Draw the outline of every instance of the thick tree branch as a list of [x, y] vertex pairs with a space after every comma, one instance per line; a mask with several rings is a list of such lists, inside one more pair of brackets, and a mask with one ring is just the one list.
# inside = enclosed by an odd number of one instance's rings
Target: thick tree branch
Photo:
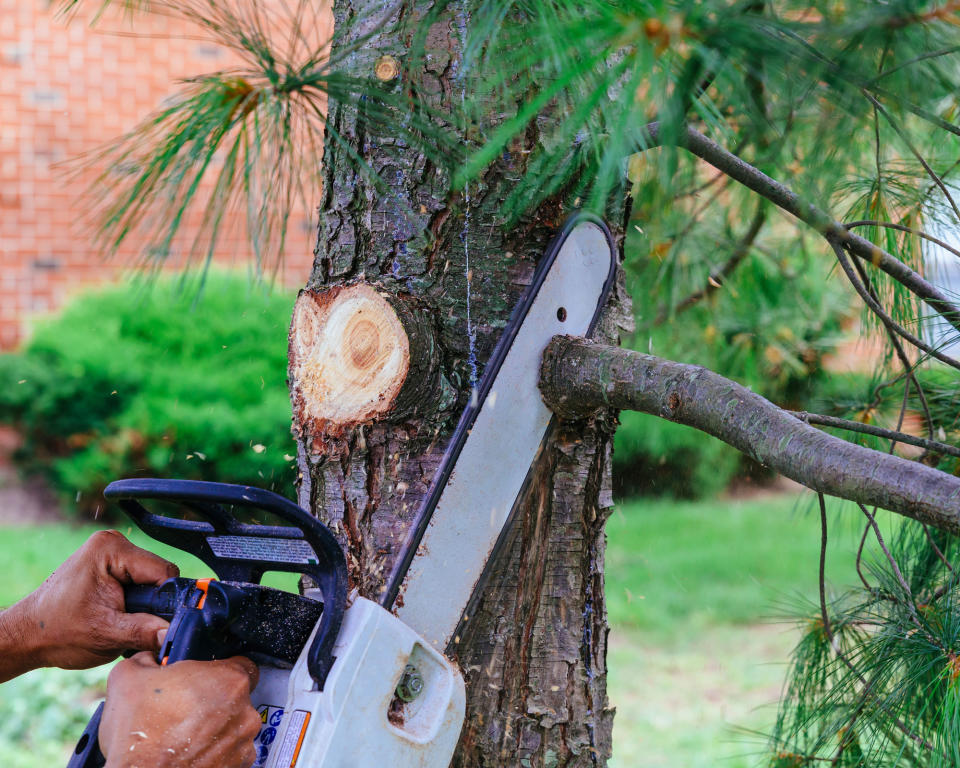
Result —
[[702, 367], [680, 363], [570, 337], [555, 337], [545, 351], [541, 368], [540, 387], [546, 404], [563, 418], [581, 418], [604, 406], [650, 413], [703, 431], [728, 443], [760, 463], [816, 491], [896, 512], [951, 533], [960, 534], [960, 479], [921, 464], [852, 444], [814, 428], [740, 385]]
[[[919, 297], [940, 314], [960, 332], [960, 309], [941, 291], [904, 263], [875, 244], [852, 232], [815, 205], [801, 199], [792, 190], [731, 153], [691, 127], [685, 126], [673, 140], [677, 144], [812, 227], [832, 241], [840, 243], [852, 254], [884, 271]], [[644, 127], [640, 142], [643, 147], [659, 146], [668, 138], [662, 135], [660, 122], [653, 122]]]

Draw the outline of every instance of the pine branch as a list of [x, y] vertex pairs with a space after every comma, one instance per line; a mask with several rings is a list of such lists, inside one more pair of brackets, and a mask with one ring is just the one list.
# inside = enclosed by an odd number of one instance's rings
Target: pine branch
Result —
[[828, 236], [828, 241], [834, 251], [841, 268], [854, 288], [865, 304], [874, 314], [891, 335], [895, 334], [932, 357], [960, 371], [960, 361], [942, 353], [902, 327], [883, 309], [876, 297], [864, 283], [847, 256], [844, 247]]
[[664, 136], [659, 122], [648, 123], [642, 130], [637, 144], [644, 150], [668, 142], [685, 149], [815, 229], [825, 237], [843, 245], [847, 251], [885, 272], [924, 301], [960, 332], [960, 310], [943, 292], [901, 261], [873, 243], [850, 231], [824, 211], [811, 203], [803, 200], [787, 186], [771, 178], [758, 169], [728, 151], [690, 126], [686, 126], [674, 137]]
[[860, 227], [871, 227], [891, 229], [910, 234], [933, 243], [947, 251], [960, 259], [960, 250], [950, 245], [944, 241], [931, 235], [926, 232], [901, 224], [891, 222], [875, 220], [858, 220], [860, 221], [847, 222], [843, 225], [848, 229], [852, 229]]
[[569, 337], [557, 336], [545, 350], [540, 373], [540, 386], [545, 402], [559, 417], [575, 419], [585, 417], [604, 407], [641, 411], [699, 429], [737, 448], [756, 461], [816, 491], [892, 511], [954, 534], [960, 533], [960, 479], [921, 464], [850, 443], [811, 426], [740, 385], [707, 369]]

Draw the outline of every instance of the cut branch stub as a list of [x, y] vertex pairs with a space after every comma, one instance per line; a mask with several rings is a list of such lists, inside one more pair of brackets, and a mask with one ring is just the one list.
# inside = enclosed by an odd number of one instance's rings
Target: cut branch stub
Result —
[[423, 311], [417, 311], [408, 299], [379, 292], [367, 283], [337, 286], [321, 291], [301, 290], [295, 305], [289, 338], [290, 381], [295, 433], [309, 439], [314, 453], [333, 454], [345, 446], [354, 427], [383, 420], [398, 421], [435, 410], [440, 404], [441, 379], [433, 335]]

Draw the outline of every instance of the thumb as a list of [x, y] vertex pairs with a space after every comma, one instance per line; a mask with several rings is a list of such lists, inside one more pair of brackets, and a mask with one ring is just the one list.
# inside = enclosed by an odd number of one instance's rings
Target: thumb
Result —
[[126, 666], [130, 667], [159, 668], [159, 665], [156, 659], [156, 654], [151, 652], [139, 652], [116, 665], [115, 670]]
[[113, 620], [110, 633], [112, 641], [118, 648], [157, 652], [160, 648], [160, 632], [165, 633], [170, 624], [164, 619], [150, 614], [136, 614], [118, 613]]

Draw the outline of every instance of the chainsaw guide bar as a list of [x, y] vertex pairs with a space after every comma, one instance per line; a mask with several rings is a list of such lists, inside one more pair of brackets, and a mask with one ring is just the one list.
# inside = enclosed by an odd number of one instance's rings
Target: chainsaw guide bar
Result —
[[458, 626], [469, 616], [472, 606], [479, 598], [490, 566], [502, 546], [514, 512], [553, 416], [542, 400], [538, 386], [542, 352], [555, 335], [588, 336], [594, 328], [614, 282], [617, 250], [610, 232], [601, 219], [581, 212], [570, 219], [538, 264], [530, 287], [509, 321], [462, 416], [409, 537], [385, 587], [380, 603], [388, 609], [396, 607], [397, 616], [440, 651], [451, 651]]

